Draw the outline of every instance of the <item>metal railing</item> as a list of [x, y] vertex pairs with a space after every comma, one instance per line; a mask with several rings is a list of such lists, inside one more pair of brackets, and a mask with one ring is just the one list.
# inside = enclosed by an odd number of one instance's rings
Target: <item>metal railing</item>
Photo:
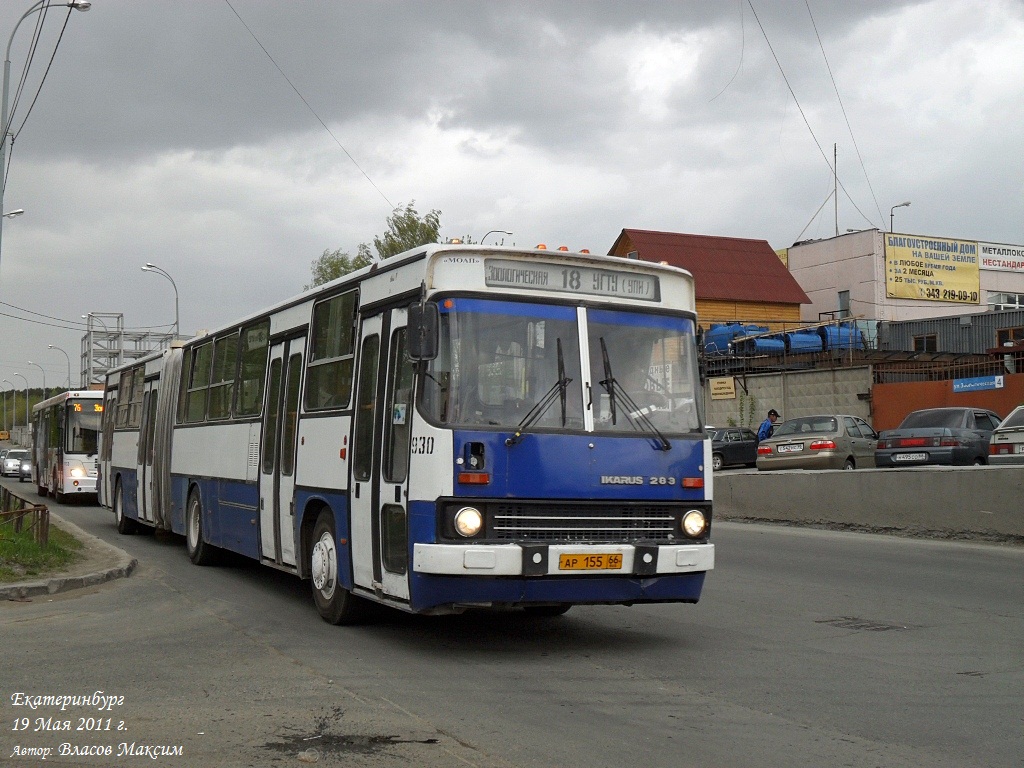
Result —
[[41, 546], [47, 546], [49, 539], [50, 522], [48, 509], [45, 505], [33, 504], [19, 496], [5, 487], [0, 487], [0, 523], [12, 525], [14, 533], [19, 533], [25, 530], [30, 531], [35, 542]]

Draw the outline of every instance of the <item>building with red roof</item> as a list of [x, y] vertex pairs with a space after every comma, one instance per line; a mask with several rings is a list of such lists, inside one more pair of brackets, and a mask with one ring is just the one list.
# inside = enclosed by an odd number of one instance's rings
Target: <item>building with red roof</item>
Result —
[[706, 327], [713, 322], [740, 321], [775, 326], [800, 324], [801, 304], [809, 304], [810, 300], [768, 241], [630, 229], [623, 229], [610, 251], [610, 255], [668, 264], [686, 269], [694, 276], [698, 319]]

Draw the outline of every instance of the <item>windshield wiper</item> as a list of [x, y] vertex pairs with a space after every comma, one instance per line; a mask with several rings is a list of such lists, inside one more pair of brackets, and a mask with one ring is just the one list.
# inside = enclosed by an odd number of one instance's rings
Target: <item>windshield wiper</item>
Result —
[[516, 428], [516, 432], [504, 441], [508, 447], [514, 445], [522, 439], [522, 431], [531, 426], [542, 418], [557, 397], [561, 406], [561, 425], [564, 429], [566, 422], [566, 408], [567, 388], [573, 379], [566, 377], [562, 346], [560, 338], [556, 338], [556, 346], [558, 370], [558, 379], [539, 401], [533, 406]]
[[605, 389], [609, 396], [609, 407], [612, 424], [616, 425], [616, 395], [620, 398], [627, 409], [626, 416], [631, 426], [638, 431], [648, 431], [656, 434], [655, 448], [660, 450], [667, 451], [671, 449], [671, 444], [654, 424], [647, 415], [651, 408], [641, 408], [629, 395], [616, 380], [612, 374], [610, 362], [604, 337], [600, 337], [599, 341], [601, 346], [603, 367], [605, 378], [599, 382]]

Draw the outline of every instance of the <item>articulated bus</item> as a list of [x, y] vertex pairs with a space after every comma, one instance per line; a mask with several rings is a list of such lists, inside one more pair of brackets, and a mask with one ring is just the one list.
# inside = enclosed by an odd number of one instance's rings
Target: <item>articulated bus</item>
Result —
[[693, 276], [674, 267], [590, 254], [463, 245], [430, 245], [375, 264], [246, 318], [111, 372], [106, 387], [101, 496], [123, 534], [142, 526], [182, 533], [190, 560], [204, 566], [226, 549], [311, 581], [315, 606], [328, 623], [358, 622], [370, 601], [417, 613], [440, 614], [475, 608], [520, 608], [537, 615], [560, 615], [576, 604], [696, 603], [713, 562], [711, 445], [705, 437], [696, 347]]
[[90, 496], [97, 493], [99, 439], [103, 413], [103, 392], [98, 390], [77, 390], [65, 392], [47, 399], [33, 406], [32, 430], [33, 434], [32, 467], [33, 479], [41, 496], [49, 494], [60, 503], [68, 496]]

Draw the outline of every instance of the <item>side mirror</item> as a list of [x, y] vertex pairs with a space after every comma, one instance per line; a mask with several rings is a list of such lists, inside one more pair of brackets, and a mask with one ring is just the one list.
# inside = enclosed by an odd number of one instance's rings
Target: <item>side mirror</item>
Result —
[[411, 360], [416, 361], [431, 360], [437, 357], [438, 351], [439, 323], [439, 311], [435, 302], [421, 303], [410, 305], [408, 312], [408, 355]]

